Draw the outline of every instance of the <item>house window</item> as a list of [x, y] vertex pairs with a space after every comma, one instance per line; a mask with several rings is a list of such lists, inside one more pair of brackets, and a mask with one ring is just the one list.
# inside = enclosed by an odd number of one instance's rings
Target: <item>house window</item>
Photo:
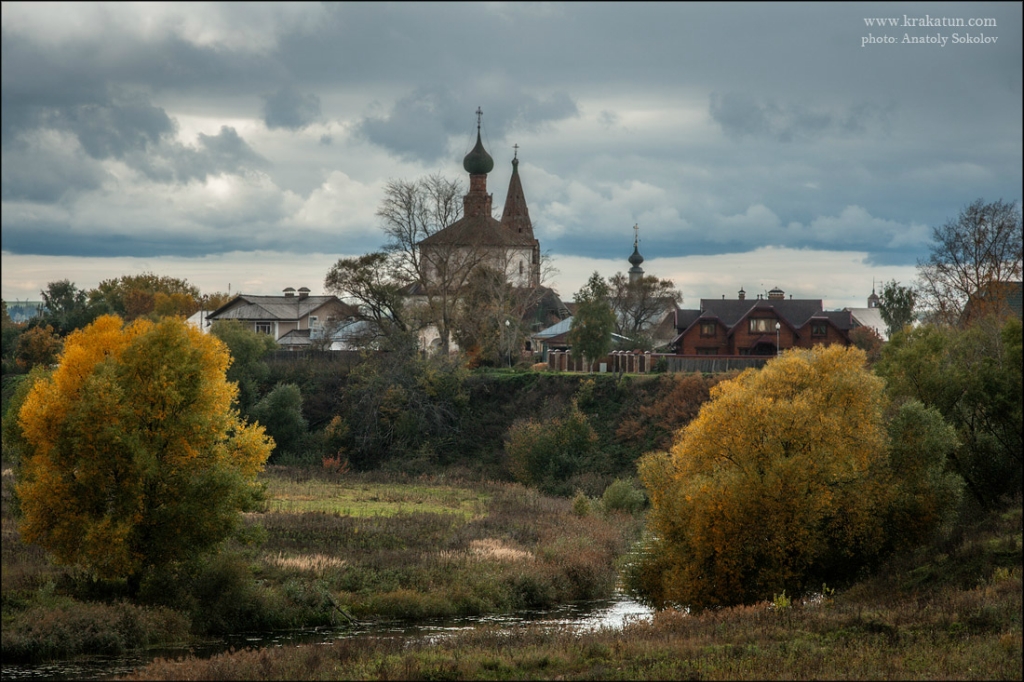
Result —
[[519, 273], [521, 277], [524, 273], [524, 263], [520, 259], [519, 264]]
[[716, 337], [717, 324], [714, 322], [702, 322], [700, 326], [700, 335], [703, 337]]
[[315, 330], [319, 329], [319, 324], [318, 317], [311, 315], [309, 318], [309, 330]]
[[813, 337], [823, 337], [827, 336], [827, 323], [812, 323], [811, 332]]
[[258, 322], [255, 325], [255, 332], [270, 335], [272, 334], [272, 323]]
[[774, 320], [770, 318], [749, 318], [749, 333], [766, 333], [774, 330]]

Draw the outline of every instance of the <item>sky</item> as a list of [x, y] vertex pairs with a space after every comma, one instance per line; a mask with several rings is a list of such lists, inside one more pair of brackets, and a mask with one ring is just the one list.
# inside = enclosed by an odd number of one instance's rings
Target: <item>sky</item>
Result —
[[48, 282], [67, 278], [86, 290], [104, 279], [145, 272], [184, 278], [204, 291], [275, 295], [288, 286], [322, 292], [325, 273], [336, 260], [378, 250], [385, 241], [377, 211], [389, 179], [412, 180], [436, 172], [469, 185], [461, 160], [475, 143], [478, 106], [482, 111], [482, 140], [496, 164], [487, 181], [497, 210], [505, 199], [514, 151], [536, 236], [557, 272], [547, 282], [569, 301], [595, 270], [605, 277], [627, 270], [637, 224], [645, 273], [674, 280], [689, 308], [705, 298], [752, 296], [777, 286], [796, 298], [821, 298], [827, 308], [863, 307], [873, 285], [893, 279], [908, 285], [931, 249], [931, 232], [977, 198], [1020, 202], [1022, 194], [1022, 12], [1020, 3], [623, 4], [613, 3], [2, 3], [2, 298], [35, 301]]

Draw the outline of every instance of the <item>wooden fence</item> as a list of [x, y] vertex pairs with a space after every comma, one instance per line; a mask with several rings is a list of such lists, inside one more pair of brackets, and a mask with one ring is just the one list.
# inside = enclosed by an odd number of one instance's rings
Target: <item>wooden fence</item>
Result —
[[588, 368], [581, 356], [574, 356], [571, 351], [550, 351], [548, 355], [548, 368], [553, 371], [580, 372], [647, 373], [654, 371], [715, 373], [746, 369], [750, 367], [762, 367], [771, 357], [737, 356], [689, 356], [633, 351], [614, 352], [595, 362]]

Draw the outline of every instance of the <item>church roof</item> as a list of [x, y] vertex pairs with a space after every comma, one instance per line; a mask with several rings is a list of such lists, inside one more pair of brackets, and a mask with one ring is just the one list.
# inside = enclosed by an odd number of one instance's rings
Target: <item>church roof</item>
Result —
[[528, 235], [512, 232], [504, 227], [501, 222], [488, 215], [477, 215], [463, 218], [422, 240], [418, 245], [427, 247], [438, 246], [460, 246], [467, 245], [487, 247], [532, 246], [536, 241], [532, 235], [532, 230]]
[[513, 169], [503, 210], [501, 224], [512, 233], [526, 235], [533, 239], [533, 230], [524, 193], [518, 171], [518, 158], [513, 158], [512, 163]]

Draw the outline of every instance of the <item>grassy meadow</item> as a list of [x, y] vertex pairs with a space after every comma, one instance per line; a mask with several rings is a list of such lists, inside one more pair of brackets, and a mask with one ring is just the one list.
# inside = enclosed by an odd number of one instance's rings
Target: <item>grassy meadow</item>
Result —
[[[273, 467], [262, 476], [267, 488], [266, 511], [246, 515], [240, 529], [219, 555], [188, 572], [153, 577], [137, 600], [50, 563], [40, 549], [18, 542], [9, 493], [11, 475], [4, 475], [3, 552], [3, 654], [6, 662], [42, 661], [98, 653], [115, 654], [235, 632], [364, 621], [486, 614], [608, 596], [615, 588], [618, 564], [642, 530], [642, 516], [606, 511], [600, 500], [554, 498], [514, 484], [325, 473], [319, 470]], [[688, 615], [671, 609], [616, 630], [585, 631], [539, 625], [483, 626], [438, 640], [420, 641], [384, 637], [337, 640], [332, 644], [231, 651], [208, 658], [160, 659], [131, 675], [130, 679], [1021, 679], [1022, 514], [1019, 499], [1000, 512], [957, 522], [932, 544], [894, 559], [855, 585], [798, 602], [781, 595], [771, 602]]]
[[256, 680], [285, 679], [823, 679], [1022, 679], [1021, 507], [1019, 501], [1003, 512], [966, 525], [913, 554], [891, 561], [875, 575], [839, 593], [829, 589], [807, 601], [791, 601], [780, 594], [773, 602], [709, 611], [696, 616], [670, 610], [657, 613], [653, 620], [630, 622], [621, 630], [584, 631], [519, 625], [512, 627], [484, 626], [435, 642], [411, 642], [398, 638], [337, 640], [333, 644], [230, 652], [207, 659], [158, 660], [129, 679], [243, 679]]
[[69, 569], [52, 565], [40, 549], [19, 543], [9, 497], [13, 476], [4, 475], [3, 616], [3, 655], [8, 661], [38, 661], [87, 653], [115, 653], [236, 632], [343, 624], [353, 619], [364, 621], [477, 615], [556, 606], [563, 603], [611, 596], [617, 581], [616, 562], [641, 533], [642, 518], [627, 513], [602, 513], [598, 499], [591, 502], [584, 514], [571, 500], [546, 496], [517, 484], [457, 482], [427, 479], [401, 480], [385, 476], [328, 474], [317, 470], [272, 467], [262, 476], [267, 488], [265, 511], [245, 515], [240, 529], [216, 557], [150, 575], [134, 600], [116, 585], [97, 584]]

